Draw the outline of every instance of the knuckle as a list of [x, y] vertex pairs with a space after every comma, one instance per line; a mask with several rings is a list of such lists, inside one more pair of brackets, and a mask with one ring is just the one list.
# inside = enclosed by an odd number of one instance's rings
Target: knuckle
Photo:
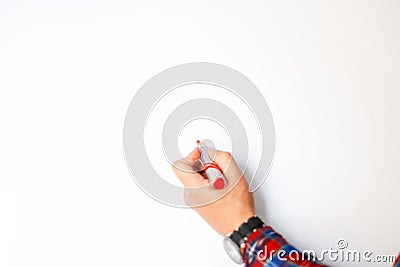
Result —
[[177, 163], [178, 165], [179, 160], [175, 160], [177, 161], [172, 162], [172, 167], [176, 167]]
[[171, 167], [174, 172], [178, 171], [177, 170], [177, 161], [176, 161], [172, 163]]
[[181, 171], [183, 168], [183, 164], [182, 159], [181, 159], [174, 161], [172, 164], [172, 169], [175, 171]]
[[227, 161], [229, 161], [232, 157], [231, 153], [229, 152], [224, 151], [220, 151], [219, 154], [222, 160]]

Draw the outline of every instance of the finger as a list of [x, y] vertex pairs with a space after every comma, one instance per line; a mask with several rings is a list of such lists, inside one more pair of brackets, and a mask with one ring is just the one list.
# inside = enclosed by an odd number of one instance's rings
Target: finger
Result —
[[234, 164], [233, 158], [229, 152], [223, 151], [218, 150], [214, 148], [208, 148], [208, 150], [207, 151], [210, 158], [211, 159], [216, 163], [217, 163], [219, 167], [223, 170], [225, 170], [228, 168], [232, 161], [233, 161]]
[[184, 158], [187, 159], [189, 161], [193, 162], [199, 160], [200, 156], [200, 151], [198, 147], [197, 147], [186, 157]]
[[198, 160], [200, 156], [200, 152], [198, 148], [196, 148], [186, 157], [177, 161], [173, 163], [173, 169], [175, 173], [185, 187], [197, 187], [207, 185], [208, 181], [200, 174], [197, 172], [198, 168], [197, 166]]
[[200, 157], [200, 152], [198, 148], [195, 148], [189, 155], [183, 158], [178, 160], [173, 163], [173, 167], [179, 170], [189, 172], [193, 172], [197, 171], [198, 160]]
[[231, 154], [229, 152], [216, 150], [214, 148], [214, 151], [211, 151], [212, 155], [214, 160], [218, 165], [223, 172], [226, 178], [232, 182], [234, 182], [238, 180], [243, 176], [243, 172], [240, 170]]

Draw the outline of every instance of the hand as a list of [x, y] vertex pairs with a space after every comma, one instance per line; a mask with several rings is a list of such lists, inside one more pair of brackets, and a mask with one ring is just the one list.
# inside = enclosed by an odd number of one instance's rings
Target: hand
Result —
[[217, 163], [223, 172], [228, 183], [226, 187], [219, 190], [211, 188], [207, 179], [198, 172], [200, 170], [199, 165], [200, 152], [197, 147], [187, 157], [177, 161], [172, 165], [174, 171], [185, 187], [184, 198], [187, 205], [191, 207], [215, 230], [221, 235], [225, 235], [233, 231], [245, 221], [254, 215], [254, 201], [253, 196], [249, 191], [248, 183], [241, 172], [230, 153], [211, 149], [209, 151], [210, 158], [214, 159], [214, 162]]

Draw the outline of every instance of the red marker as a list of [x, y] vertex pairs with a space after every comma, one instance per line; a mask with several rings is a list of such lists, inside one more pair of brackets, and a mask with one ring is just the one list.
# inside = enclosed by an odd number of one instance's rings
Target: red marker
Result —
[[208, 154], [208, 146], [204, 143], [206, 142], [201, 142], [197, 139], [197, 144], [199, 147], [201, 153], [200, 160], [203, 166], [203, 171], [206, 176], [209, 180], [210, 184], [211, 187], [217, 189], [222, 189], [226, 186], [227, 182], [227, 181], [222, 171], [219, 167], [215, 162], [211, 160]]

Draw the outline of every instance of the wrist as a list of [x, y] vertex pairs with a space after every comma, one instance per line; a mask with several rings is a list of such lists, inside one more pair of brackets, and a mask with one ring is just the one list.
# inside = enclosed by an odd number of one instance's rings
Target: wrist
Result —
[[233, 261], [239, 264], [243, 263], [244, 256], [247, 243], [248, 237], [259, 229], [265, 226], [264, 222], [255, 215], [246, 220], [236, 229], [231, 233], [230, 233], [224, 238], [223, 242], [225, 250]]
[[255, 215], [255, 212], [252, 210], [250, 210], [239, 215], [233, 219], [232, 218], [231, 223], [229, 227], [227, 227], [227, 229], [223, 235], [226, 236], [230, 235], [231, 234], [236, 230], [246, 221], [252, 217], [256, 216]]

